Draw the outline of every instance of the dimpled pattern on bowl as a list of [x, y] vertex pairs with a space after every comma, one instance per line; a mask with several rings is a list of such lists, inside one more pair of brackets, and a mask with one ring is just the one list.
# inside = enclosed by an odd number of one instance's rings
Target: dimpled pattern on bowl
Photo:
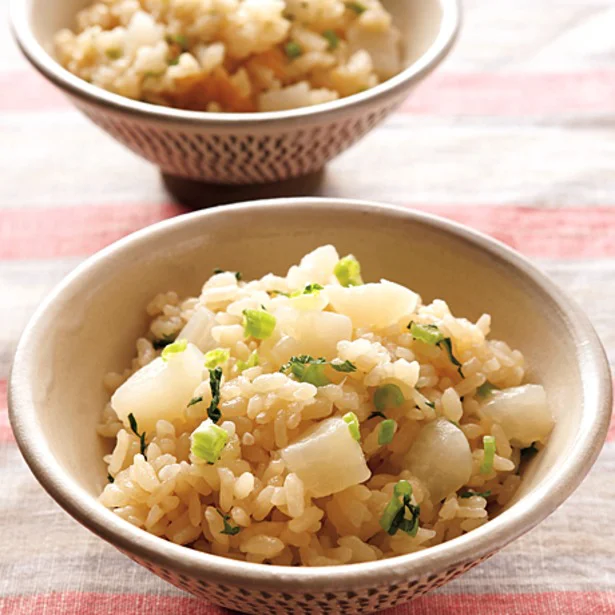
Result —
[[425, 594], [430, 591], [443, 585], [491, 557], [496, 551], [487, 555], [462, 563], [441, 572], [411, 578], [404, 582], [350, 591], [330, 591], [319, 593], [294, 593], [265, 591], [220, 584], [182, 574], [124, 552], [133, 560], [161, 578], [179, 588], [205, 600], [232, 610], [257, 615], [270, 615], [274, 613], [300, 615], [315, 613], [322, 614], [349, 615], [364, 614], [406, 603]]
[[77, 107], [96, 124], [131, 150], [159, 167], [164, 173], [211, 183], [232, 184], [248, 184], [280, 181], [318, 171], [329, 161], [360, 139], [404, 100], [405, 95], [370, 106], [370, 110], [345, 115], [325, 123], [309, 125], [298, 121], [288, 128], [267, 131], [237, 127], [233, 133], [175, 123], [164, 123], [141, 120], [129, 115], [115, 113], [101, 106], [90, 104], [81, 99], [71, 97]]

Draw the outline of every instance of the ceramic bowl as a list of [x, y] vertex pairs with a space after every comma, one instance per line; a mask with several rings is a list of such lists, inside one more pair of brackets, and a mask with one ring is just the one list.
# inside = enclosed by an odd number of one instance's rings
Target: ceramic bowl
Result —
[[457, 0], [385, 0], [384, 4], [392, 12], [396, 26], [403, 32], [405, 70], [385, 83], [359, 94], [330, 103], [282, 112], [231, 114], [196, 112], [157, 106], [125, 98], [91, 85], [62, 68], [53, 57], [52, 40], [58, 30], [72, 25], [77, 11], [92, 0], [13, 0], [11, 13], [13, 30], [21, 48], [32, 64], [48, 79], [66, 93], [75, 106], [100, 127], [133, 151], [158, 166], [164, 173], [214, 183], [258, 183], [278, 181], [314, 172], [362, 137], [402, 103], [412, 88], [429, 74], [445, 58], [453, 43], [459, 26], [460, 12]]
[[[282, 199], [237, 205], [188, 214], [148, 227], [114, 244], [85, 261], [52, 292], [32, 318], [19, 342], [11, 375], [9, 396], [11, 424], [26, 460], [45, 489], [78, 521], [145, 567], [180, 588], [222, 606], [251, 613], [366, 613], [407, 601], [441, 585], [484, 560], [543, 520], [573, 492], [592, 465], [606, 436], [612, 406], [610, 374], [602, 346], [587, 318], [558, 288], [524, 258], [498, 242], [452, 222], [404, 209], [362, 202], [325, 199]], [[180, 295], [198, 293], [203, 281], [215, 266], [242, 271], [247, 280], [271, 271], [282, 274], [305, 253], [324, 243], [334, 243], [341, 253], [353, 252], [361, 261], [366, 281], [384, 277], [411, 286], [427, 301], [441, 296], [457, 314], [476, 320], [484, 311], [493, 316], [493, 336], [521, 350], [528, 361], [531, 379], [545, 385], [557, 423], [545, 449], [530, 463], [518, 494], [507, 509], [485, 525], [449, 542], [415, 553], [381, 561], [332, 567], [280, 567], [236, 561], [179, 546], [138, 529], [103, 507], [96, 499], [106, 483], [105, 446], [95, 427], [108, 396], [101, 382], [106, 371], [121, 371], [133, 356], [135, 339], [146, 331], [145, 306], [156, 293], [174, 288]]]

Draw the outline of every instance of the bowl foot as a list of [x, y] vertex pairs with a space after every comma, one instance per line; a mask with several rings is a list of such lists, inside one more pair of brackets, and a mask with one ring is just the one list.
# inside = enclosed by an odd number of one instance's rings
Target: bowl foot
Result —
[[326, 173], [324, 169], [303, 176], [278, 182], [251, 185], [231, 184], [212, 184], [161, 172], [162, 181], [168, 193], [181, 204], [191, 209], [204, 209], [221, 205], [249, 200], [298, 196], [319, 196], [324, 194], [323, 189]]

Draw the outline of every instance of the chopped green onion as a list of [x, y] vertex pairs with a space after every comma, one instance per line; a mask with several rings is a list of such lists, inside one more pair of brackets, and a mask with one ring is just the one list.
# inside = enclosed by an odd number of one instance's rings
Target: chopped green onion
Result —
[[491, 495], [491, 490], [487, 490], [483, 492], [476, 492], [469, 490], [467, 491], [461, 492], [459, 495], [460, 498], [465, 499], [476, 496], [485, 498], [485, 499]]
[[288, 58], [295, 59], [299, 57], [303, 54], [303, 50], [301, 46], [298, 42], [293, 41], [289, 41], [285, 46], [285, 52]]
[[188, 49], [188, 42], [186, 36], [179, 34], [171, 34], [166, 37], [167, 44], [175, 44], [179, 45], [184, 52]]
[[115, 482], [115, 478], [109, 473], [107, 475], [107, 479], [109, 483], [113, 483]]
[[199, 403], [203, 401], [203, 396], [199, 396], [192, 398], [187, 405], [187, 407], [190, 407]]
[[215, 424], [208, 418], [191, 434], [191, 451], [193, 455], [211, 464], [215, 463], [219, 458], [221, 453], [229, 438], [228, 433], [223, 429]]
[[145, 452], [146, 446], [146, 441], [145, 443], [146, 433], [144, 432], [139, 434], [137, 422], [134, 416], [131, 412], [128, 416], [129, 424], [132, 431], [140, 440], [140, 452], [147, 461], [147, 457]]
[[520, 451], [521, 460], [528, 461], [532, 458], [539, 452], [534, 443], [528, 447], [524, 448]]
[[358, 369], [353, 363], [348, 360], [341, 363], [330, 362], [330, 366], [336, 371], [344, 373], [349, 373], [354, 372]]
[[347, 2], [345, 3], [346, 7], [354, 12], [358, 15], [360, 15], [367, 10], [367, 7], [363, 4], [359, 2], [355, 1], [350, 1], [352, 2]]
[[123, 54], [121, 49], [117, 48], [110, 48], [105, 51], [106, 56], [110, 59], [112, 60], [116, 60], [120, 58]]
[[374, 394], [374, 405], [378, 411], [382, 411], [391, 406], [399, 406], [404, 403], [404, 398], [403, 394], [398, 386], [394, 384], [386, 384], [377, 389]]
[[152, 343], [154, 350], [160, 350], [173, 343], [175, 339], [175, 336], [163, 336], [163, 338], [154, 340]]
[[302, 295], [320, 294], [318, 293], [325, 288], [319, 284], [315, 283], [315, 284], [307, 284], [303, 290], [298, 290], [293, 292], [288, 295], [292, 298]]
[[334, 268], [334, 274], [341, 285], [346, 287], [362, 285], [363, 281], [361, 277], [361, 269], [360, 264], [353, 255], [347, 255], [338, 261]]
[[174, 66], [179, 64], [179, 60], [180, 56], [179, 55], [175, 57], [168, 60], [168, 65], [170, 66]]
[[264, 310], [246, 309], [243, 310], [244, 320], [244, 333], [246, 337], [253, 337], [261, 340], [269, 338], [272, 334], [276, 325], [276, 318]]
[[[399, 529], [411, 536], [416, 536], [419, 528], [419, 524], [420, 506], [411, 504], [412, 486], [408, 481], [401, 480], [395, 485], [392, 498], [385, 508], [379, 521], [380, 525], [389, 535], [394, 535]], [[407, 509], [410, 514], [410, 519], [405, 519], [405, 512]]]
[[[226, 271], [220, 268], [215, 268], [214, 267], [213, 272], [215, 275], [223, 273], [227, 272]], [[241, 281], [242, 279], [242, 273], [238, 271], [237, 272], [233, 272], [235, 276], [237, 281]]]
[[484, 435], [483, 440], [484, 456], [481, 464], [480, 469], [481, 474], [488, 474], [492, 471], [496, 449], [495, 438], [490, 435]]
[[250, 355], [247, 361], [237, 360], [236, 364], [240, 372], [242, 372], [248, 369], [259, 365], [259, 359], [257, 351], [255, 349]]
[[267, 291], [270, 295], [275, 296], [282, 296], [288, 297], [292, 296], [288, 293], [284, 291], [276, 290], [269, 290], [271, 291]]
[[453, 353], [452, 342], [450, 337], [445, 337], [443, 333], [439, 330], [437, 326], [429, 324], [425, 325], [419, 324], [412, 321], [406, 326], [410, 331], [414, 339], [430, 345], [435, 345], [446, 350], [451, 362], [456, 366], [459, 374], [463, 378], [462, 364], [457, 360]]
[[219, 348], [210, 351], [206, 353], [204, 357], [205, 361], [205, 367], [209, 369], [213, 369], [218, 366], [227, 361], [230, 357], [230, 351], [227, 349], [223, 349]]
[[230, 515], [226, 515], [217, 509], [216, 510], [222, 518], [224, 523], [224, 529], [219, 533], [233, 536], [239, 533], [241, 529], [240, 527], [235, 525], [231, 525], [228, 521], [230, 520]]
[[353, 412], [349, 412], [344, 414], [342, 418], [348, 425], [349, 430], [351, 435], [356, 441], [360, 442], [361, 436], [360, 437], [359, 423], [357, 415]]
[[168, 361], [171, 356], [185, 351], [188, 343], [186, 339], [181, 339], [168, 345], [162, 350], [161, 357], [164, 361]]
[[430, 345], [438, 345], [445, 337], [436, 325], [427, 324], [425, 325], [416, 323], [411, 321], [407, 327], [410, 331], [414, 339]]
[[367, 420], [378, 417], [385, 419], [387, 418], [385, 414], [382, 412], [378, 411], [374, 411], [369, 415]]
[[493, 384], [488, 381], [486, 381], [476, 389], [476, 393], [478, 397], [483, 398], [487, 397], [487, 396], [491, 395], [494, 390], [498, 390], [500, 388]]
[[212, 399], [207, 411], [208, 416], [213, 423], [217, 423], [221, 417], [221, 412], [219, 408], [220, 398], [220, 391], [222, 375], [222, 371], [220, 367], [216, 367], [215, 369], [209, 369], [210, 381], [210, 388]]
[[339, 37], [334, 30], [329, 29], [322, 32], [322, 36], [327, 40], [329, 44], [328, 49], [334, 51], [339, 45], [339, 41], [340, 41]]
[[385, 419], [380, 425], [378, 435], [378, 444], [382, 446], [388, 444], [392, 441], [397, 427], [397, 423], [392, 419]]

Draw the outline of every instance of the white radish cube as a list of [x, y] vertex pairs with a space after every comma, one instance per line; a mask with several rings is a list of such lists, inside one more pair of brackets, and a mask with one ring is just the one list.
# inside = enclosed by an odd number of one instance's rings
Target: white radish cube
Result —
[[303, 481], [306, 491], [315, 498], [327, 496], [368, 480], [371, 475], [360, 445], [351, 435], [348, 424], [341, 418], [334, 417], [321, 422], [306, 432], [300, 439], [280, 451], [283, 460], [290, 471], [294, 473]]
[[132, 413], [136, 419], [139, 431], [153, 434], [157, 421], [162, 419], [170, 421], [183, 417], [183, 413], [195, 390], [201, 382], [204, 368], [204, 357], [200, 350], [192, 344], [188, 344], [187, 348], [182, 352], [169, 355], [166, 361], [159, 357], [133, 374], [129, 379], [118, 388], [112, 397], [111, 404], [119, 418], [128, 429], [130, 427], [128, 417]]
[[198, 307], [177, 337], [177, 339], [184, 339], [198, 347], [203, 352], [208, 352], [216, 347], [216, 343], [211, 334], [211, 330], [215, 324], [215, 313], [204, 307]]

